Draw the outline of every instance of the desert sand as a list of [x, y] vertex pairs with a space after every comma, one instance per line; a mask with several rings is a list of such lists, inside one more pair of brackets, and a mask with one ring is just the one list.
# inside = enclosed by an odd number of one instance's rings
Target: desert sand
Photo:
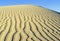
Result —
[[0, 6], [0, 41], [60, 41], [60, 14], [57, 13], [48, 9], [38, 6], [28, 5], [20, 5], [18, 6]]

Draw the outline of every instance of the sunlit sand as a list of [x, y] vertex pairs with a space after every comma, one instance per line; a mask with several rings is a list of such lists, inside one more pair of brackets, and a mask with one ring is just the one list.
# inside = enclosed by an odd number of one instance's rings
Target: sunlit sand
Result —
[[60, 41], [60, 14], [57, 13], [45, 8], [37, 6], [29, 5], [21, 5], [17, 6], [6, 6], [0, 7], [0, 41]]

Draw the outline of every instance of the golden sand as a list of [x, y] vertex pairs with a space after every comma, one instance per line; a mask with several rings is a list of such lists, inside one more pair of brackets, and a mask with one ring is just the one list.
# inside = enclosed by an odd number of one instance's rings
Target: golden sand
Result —
[[50, 10], [46, 9], [42, 7], [30, 5], [22, 5], [20, 6], [10, 6], [0, 7], [0, 41], [60, 41], [60, 14], [57, 13]]

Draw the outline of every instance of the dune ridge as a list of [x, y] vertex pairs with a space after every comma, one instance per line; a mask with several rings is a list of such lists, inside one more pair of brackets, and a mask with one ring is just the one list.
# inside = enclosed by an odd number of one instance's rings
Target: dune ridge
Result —
[[0, 7], [0, 41], [60, 41], [60, 14], [54, 12], [49, 10], [42, 7], [35, 6], [29, 5], [23, 5], [21, 6], [12, 6]]

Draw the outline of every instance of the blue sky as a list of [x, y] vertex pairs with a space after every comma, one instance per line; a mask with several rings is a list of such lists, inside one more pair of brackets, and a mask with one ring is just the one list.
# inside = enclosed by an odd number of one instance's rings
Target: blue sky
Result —
[[14, 5], [27, 4], [37, 5], [40, 6], [50, 9], [60, 12], [60, 0], [0, 0], [0, 6], [5, 6]]

